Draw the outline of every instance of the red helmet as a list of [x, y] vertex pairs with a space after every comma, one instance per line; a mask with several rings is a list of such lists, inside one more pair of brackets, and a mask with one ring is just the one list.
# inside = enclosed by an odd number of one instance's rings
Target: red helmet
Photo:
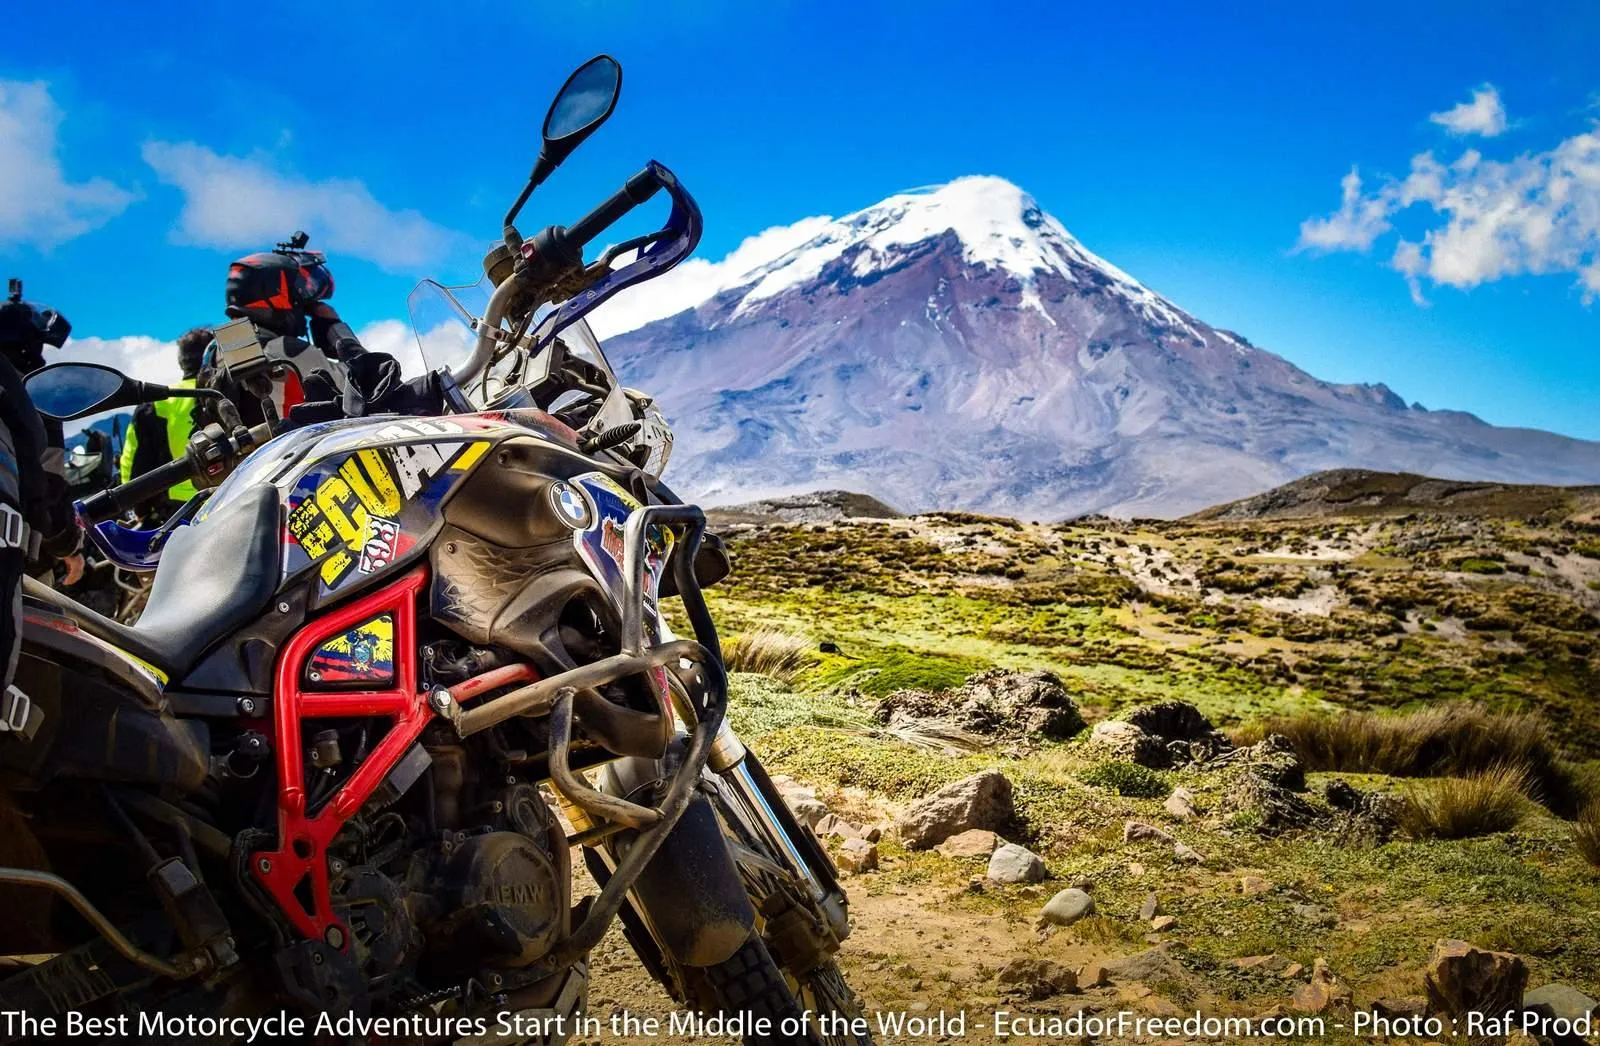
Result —
[[335, 283], [321, 252], [298, 249], [304, 245], [303, 234], [297, 234], [295, 239], [273, 251], [252, 254], [231, 263], [226, 286], [226, 314], [233, 318], [248, 317], [259, 326], [281, 335], [305, 336], [307, 312], [318, 302], [331, 298]]

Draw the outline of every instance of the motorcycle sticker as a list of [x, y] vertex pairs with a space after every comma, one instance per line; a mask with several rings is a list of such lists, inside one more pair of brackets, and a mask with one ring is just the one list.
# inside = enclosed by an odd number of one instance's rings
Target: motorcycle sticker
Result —
[[391, 684], [394, 679], [393, 644], [393, 618], [388, 614], [384, 614], [356, 626], [344, 634], [327, 640], [314, 651], [306, 665], [306, 679], [312, 684]]
[[[362, 448], [320, 460], [297, 479], [287, 500], [285, 578], [314, 563], [327, 594], [384, 570], [408, 554], [434, 524], [443, 499], [489, 449], [488, 441], [471, 440]], [[375, 434], [368, 430], [366, 438], [416, 438], [422, 426], [442, 426], [446, 423], [412, 422], [389, 425]]]
[[363, 573], [370, 574], [387, 567], [394, 558], [399, 537], [399, 525], [396, 520], [374, 516], [369, 518], [367, 535], [362, 547], [358, 568]]
[[[573, 481], [589, 495], [599, 517], [596, 523], [574, 534], [576, 547], [590, 569], [619, 603], [624, 596], [623, 569], [625, 557], [625, 528], [628, 517], [642, 505], [616, 482], [603, 474], [592, 473], [578, 477]], [[646, 534], [646, 590], [642, 595], [648, 605], [653, 607], [656, 591], [674, 538], [673, 533], [653, 525]]]

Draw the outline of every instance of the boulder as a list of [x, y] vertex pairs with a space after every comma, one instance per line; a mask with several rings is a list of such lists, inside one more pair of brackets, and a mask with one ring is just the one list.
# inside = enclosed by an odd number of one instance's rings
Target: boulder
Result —
[[1177, 920], [1174, 916], [1166, 915], [1159, 915], [1149, 921], [1151, 930], [1158, 933], [1167, 931], [1173, 929], [1177, 924]]
[[1558, 983], [1550, 983], [1528, 992], [1523, 996], [1523, 1009], [1537, 1013], [1542, 1018], [1575, 1021], [1585, 1016], [1593, 1016], [1600, 1012], [1600, 1001], [1569, 985]]
[[956, 689], [948, 691], [902, 690], [890, 693], [878, 705], [874, 715], [885, 724], [897, 720], [939, 720], [968, 733], [989, 737], [1004, 736], [1064, 740], [1080, 732], [1085, 725], [1075, 702], [1057, 677], [1046, 671], [1013, 672], [997, 668], [974, 675]]
[[938, 851], [946, 856], [954, 858], [988, 858], [1001, 844], [1002, 840], [995, 832], [985, 829], [971, 829], [953, 835], [939, 844]]
[[1139, 914], [1140, 919], [1147, 922], [1161, 914], [1161, 908], [1158, 895], [1152, 891], [1145, 898], [1141, 906]]
[[1170, 815], [1180, 820], [1187, 820], [1196, 816], [1195, 795], [1188, 789], [1180, 786], [1169, 795], [1164, 804], [1164, 810]]
[[1296, 988], [1291, 999], [1291, 1006], [1300, 1013], [1321, 1014], [1333, 1009], [1348, 1009], [1352, 1000], [1351, 990], [1335, 977], [1324, 959], [1319, 957], [1315, 960], [1310, 980]]
[[1096, 724], [1091, 734], [1091, 744], [1111, 758], [1156, 769], [1167, 769], [1171, 764], [1171, 758], [1163, 742], [1127, 722], [1109, 719]]
[[1001, 986], [1030, 999], [1041, 999], [1078, 990], [1078, 976], [1074, 971], [1051, 960], [1032, 958], [1020, 958], [1011, 961], [997, 973], [997, 981]]
[[1124, 721], [1159, 741], [1167, 752], [1169, 764], [1178, 765], [1209, 760], [1233, 747], [1231, 741], [1214, 727], [1194, 705], [1179, 701], [1168, 701], [1135, 709], [1124, 717]]
[[1138, 842], [1152, 842], [1170, 844], [1175, 842], [1174, 837], [1160, 828], [1146, 823], [1135, 821], [1127, 821], [1125, 825], [1123, 838], [1125, 843]]
[[1093, 899], [1087, 892], [1076, 888], [1068, 888], [1058, 892], [1045, 904], [1040, 916], [1040, 923], [1063, 926], [1069, 926], [1086, 917], [1095, 913], [1096, 909]]
[[863, 839], [851, 838], [844, 841], [836, 857], [836, 864], [844, 871], [857, 874], [878, 869], [879, 863], [878, 846]]
[[1045, 864], [1039, 856], [1019, 845], [1011, 843], [1004, 843], [992, 852], [987, 871], [987, 878], [996, 882], [1010, 884], [1042, 882], [1048, 874]]
[[1424, 980], [1424, 986], [1430, 1014], [1462, 1019], [1470, 1012], [1501, 1014], [1520, 1008], [1523, 1003], [1528, 974], [1525, 964], [1515, 955], [1483, 949], [1459, 940], [1441, 939], [1434, 944]]
[[1077, 974], [1077, 981], [1080, 989], [1095, 988], [1107, 983], [1108, 977], [1105, 966], [1098, 963], [1090, 963], [1080, 968]]
[[1224, 794], [1221, 809], [1230, 816], [1247, 815], [1254, 829], [1264, 834], [1275, 835], [1290, 831], [1326, 826], [1329, 821], [1328, 815], [1286, 786], [1250, 767], [1241, 772]]
[[1198, 864], [1203, 863], [1204, 859], [1200, 853], [1188, 845], [1181, 842], [1175, 842], [1173, 848], [1174, 859], [1181, 863]]
[[930, 848], [959, 833], [978, 827], [998, 832], [1004, 830], [1014, 821], [1013, 790], [1008, 778], [997, 770], [990, 769], [947, 785], [932, 794], [912, 804], [897, 820], [897, 829], [903, 844], [912, 849]]

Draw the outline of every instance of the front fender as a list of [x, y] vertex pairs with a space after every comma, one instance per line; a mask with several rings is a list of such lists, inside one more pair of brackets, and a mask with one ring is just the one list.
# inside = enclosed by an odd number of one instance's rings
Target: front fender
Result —
[[[632, 892], [659, 946], [683, 967], [708, 967], [726, 960], [749, 938], [757, 916], [713, 808], [704, 795], [697, 795], [635, 884]], [[685, 739], [681, 735], [673, 740], [664, 759], [625, 758], [606, 765], [598, 776], [597, 787], [608, 794], [625, 798], [654, 790], [658, 783], [671, 777], [671, 769], [682, 755]], [[637, 834], [629, 829], [612, 837], [604, 844], [614, 860], [620, 860]]]

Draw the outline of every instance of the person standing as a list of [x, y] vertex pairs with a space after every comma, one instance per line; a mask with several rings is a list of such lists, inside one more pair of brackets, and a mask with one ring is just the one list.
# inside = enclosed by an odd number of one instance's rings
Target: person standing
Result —
[[[122, 450], [120, 460], [120, 482], [124, 483], [184, 455], [190, 437], [196, 426], [195, 410], [200, 401], [190, 398], [175, 397], [136, 407]], [[206, 327], [195, 327], [178, 338], [177, 349], [182, 378], [173, 387], [194, 388], [201, 369], [205, 352], [213, 339], [213, 331]], [[150, 507], [151, 513], [165, 519], [196, 494], [193, 482], [185, 481], [169, 488], [165, 496]]]

